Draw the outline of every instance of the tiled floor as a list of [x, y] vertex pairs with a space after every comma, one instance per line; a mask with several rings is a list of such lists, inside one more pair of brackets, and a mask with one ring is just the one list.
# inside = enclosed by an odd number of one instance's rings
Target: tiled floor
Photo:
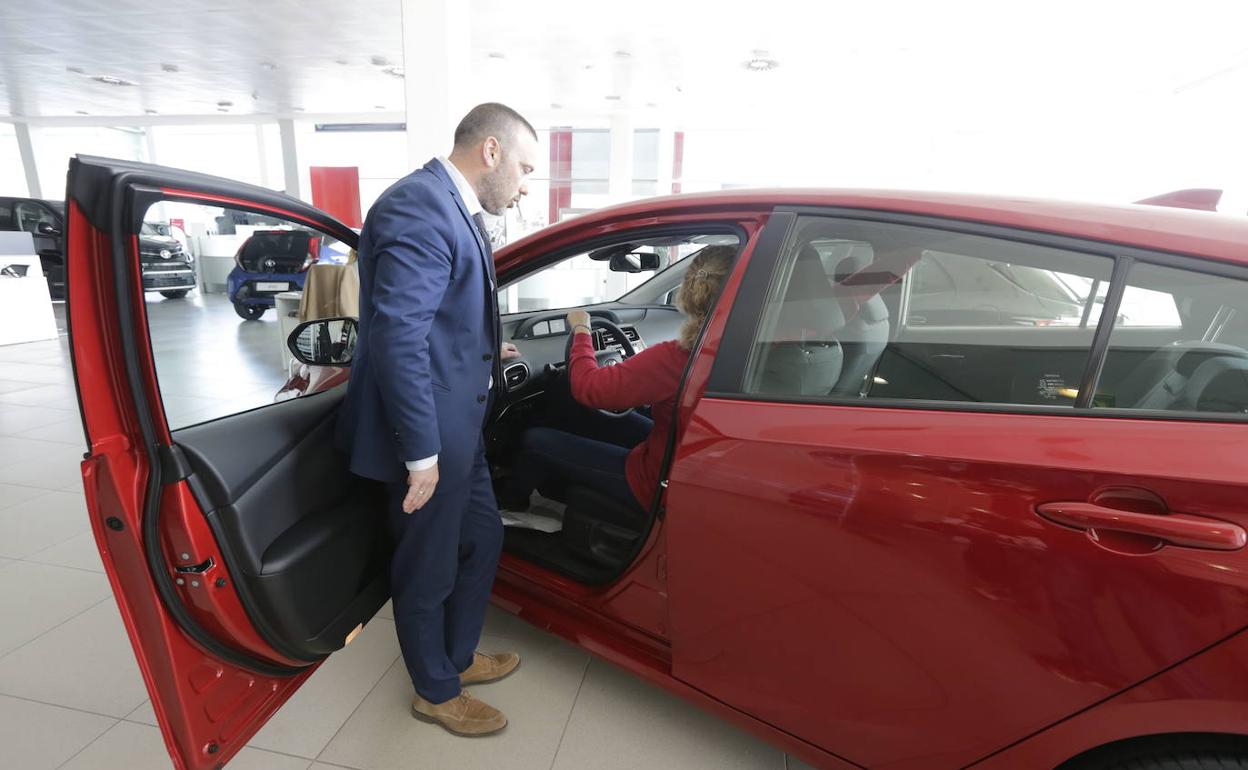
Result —
[[[84, 448], [64, 337], [53, 341], [0, 348], [0, 767], [27, 770], [144, 770], [171, 766], [88, 527], [77, 467]], [[520, 651], [525, 663], [515, 675], [478, 692], [507, 712], [511, 723], [500, 736], [462, 740], [408, 716], [409, 688], [388, 611], [384, 609], [351, 646], [331, 658], [228, 766], [236, 770], [293, 770], [447, 768], [606, 770], [630, 768], [780, 769], [805, 767], [800, 762], [556, 638], [493, 610], [487, 620], [484, 649]], [[149, 303], [162, 377], [177, 378], [186, 401], [170, 408], [170, 417], [186, 425], [228, 405], [270, 398], [283, 379], [274, 319], [245, 324], [218, 298], [196, 299]]]

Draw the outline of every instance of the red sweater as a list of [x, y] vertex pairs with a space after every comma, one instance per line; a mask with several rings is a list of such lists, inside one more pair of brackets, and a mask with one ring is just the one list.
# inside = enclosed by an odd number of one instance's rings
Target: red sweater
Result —
[[590, 334], [576, 334], [569, 362], [572, 395], [579, 403], [592, 408], [620, 409], [648, 404], [652, 406], [653, 428], [647, 439], [630, 451], [626, 461], [626, 476], [634, 496], [644, 507], [649, 507], [653, 499], [668, 441], [678, 388], [689, 356], [675, 341], [664, 342], [648, 348], [617, 365], [598, 367]]

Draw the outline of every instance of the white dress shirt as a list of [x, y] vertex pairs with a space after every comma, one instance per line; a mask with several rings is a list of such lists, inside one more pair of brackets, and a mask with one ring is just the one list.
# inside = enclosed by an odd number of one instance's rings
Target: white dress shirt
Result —
[[[457, 167], [447, 157], [439, 157], [435, 159], [444, 167], [463, 201], [470, 217], [483, 212], [484, 210], [475, 191]], [[420, 471], [429, 469], [436, 465], [438, 460], [438, 455], [436, 455], [418, 460], [404, 462], [408, 471]], [[490, 382], [490, 388], [493, 384], [491, 375]]]

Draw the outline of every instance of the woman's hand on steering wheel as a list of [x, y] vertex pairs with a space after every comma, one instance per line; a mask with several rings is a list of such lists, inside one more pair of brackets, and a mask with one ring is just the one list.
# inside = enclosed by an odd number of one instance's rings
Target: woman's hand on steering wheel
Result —
[[581, 333], [590, 333], [591, 325], [591, 321], [589, 313], [584, 310], [576, 309], [569, 312], [566, 317], [566, 322], [570, 334]]

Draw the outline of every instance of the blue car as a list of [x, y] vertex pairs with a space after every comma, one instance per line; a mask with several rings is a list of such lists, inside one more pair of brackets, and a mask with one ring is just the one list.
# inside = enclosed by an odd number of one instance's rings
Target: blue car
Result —
[[270, 308], [275, 306], [275, 295], [287, 291], [302, 290], [308, 269], [318, 262], [346, 263], [347, 259], [346, 247], [340, 242], [327, 238], [316, 232], [296, 229], [275, 229], [254, 232], [241, 246], [235, 256], [236, 266], [228, 276], [228, 295], [238, 315], [245, 320], [257, 320]]

